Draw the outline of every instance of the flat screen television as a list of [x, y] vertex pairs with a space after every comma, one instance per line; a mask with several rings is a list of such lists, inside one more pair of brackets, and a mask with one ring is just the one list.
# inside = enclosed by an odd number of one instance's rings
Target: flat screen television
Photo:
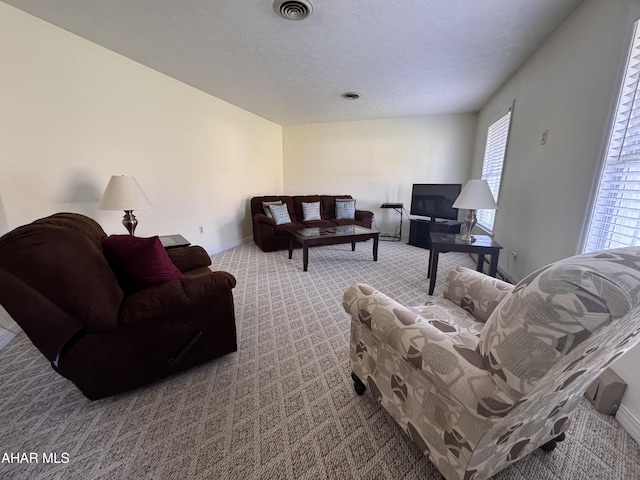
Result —
[[433, 221], [440, 219], [457, 220], [458, 216], [458, 209], [452, 206], [459, 195], [461, 191], [462, 184], [414, 184], [412, 190], [412, 196], [410, 214], [415, 216], [430, 217]]

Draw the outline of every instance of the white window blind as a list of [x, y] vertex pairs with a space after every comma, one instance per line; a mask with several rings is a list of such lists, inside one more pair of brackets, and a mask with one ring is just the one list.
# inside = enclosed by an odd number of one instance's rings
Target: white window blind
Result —
[[639, 91], [640, 65], [640, 30], [636, 21], [633, 39], [611, 131], [598, 189], [592, 210], [584, 248], [585, 253], [604, 249], [640, 245], [640, 95]]
[[[508, 113], [489, 126], [486, 146], [481, 178], [487, 180], [495, 200], [498, 202], [500, 186], [504, 163], [510, 127], [511, 113], [511, 108]], [[478, 225], [489, 232], [493, 231], [495, 216], [495, 210], [479, 210], [476, 212]]]

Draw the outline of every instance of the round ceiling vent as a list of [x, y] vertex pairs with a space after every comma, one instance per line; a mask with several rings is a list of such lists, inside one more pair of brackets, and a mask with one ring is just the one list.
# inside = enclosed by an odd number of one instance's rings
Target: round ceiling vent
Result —
[[273, 5], [274, 11], [286, 19], [295, 21], [302, 20], [310, 16], [313, 10], [313, 6], [309, 0], [276, 0]]
[[342, 98], [349, 100], [355, 100], [360, 98], [360, 96], [358, 93], [354, 92], [346, 92], [346, 93], [341, 94]]

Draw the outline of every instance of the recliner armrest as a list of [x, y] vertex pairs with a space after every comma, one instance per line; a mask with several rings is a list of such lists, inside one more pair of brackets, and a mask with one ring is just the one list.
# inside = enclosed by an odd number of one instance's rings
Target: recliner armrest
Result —
[[231, 291], [236, 285], [235, 277], [231, 273], [221, 271], [213, 272], [208, 270], [201, 273], [188, 275], [178, 280], [172, 280], [145, 288], [134, 293], [124, 299], [119, 314], [119, 324], [126, 324], [139, 323], [149, 321], [153, 323], [173, 319], [181, 321], [188, 317], [192, 311], [202, 308], [209, 308], [226, 296], [231, 296]]
[[262, 213], [257, 213], [259, 214], [254, 215], [254, 222], [257, 223], [262, 223], [273, 226], [275, 227], [276, 225], [275, 221], [273, 219]]
[[515, 287], [511, 284], [465, 267], [459, 267], [448, 273], [445, 283], [443, 297], [465, 309], [479, 321], [486, 322], [497, 306]]
[[211, 259], [205, 250], [200, 246], [189, 246], [187, 247], [173, 248], [166, 250], [171, 260], [181, 272], [185, 272], [199, 268], [208, 267], [211, 263]]
[[372, 220], [374, 216], [373, 212], [364, 210], [356, 210], [355, 213], [355, 219], [361, 222], [371, 223]]

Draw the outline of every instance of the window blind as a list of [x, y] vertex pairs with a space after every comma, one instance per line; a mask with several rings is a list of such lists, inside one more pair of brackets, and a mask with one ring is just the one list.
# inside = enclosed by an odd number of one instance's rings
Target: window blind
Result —
[[[500, 186], [504, 163], [510, 127], [511, 113], [511, 108], [505, 115], [489, 126], [488, 131], [481, 178], [487, 180], [492, 193], [496, 202], [498, 202]], [[492, 233], [495, 217], [495, 210], [478, 210], [476, 213], [478, 225], [488, 231]]]
[[633, 39], [622, 84], [601, 174], [599, 185], [592, 210], [584, 248], [585, 252], [598, 251], [604, 249], [640, 245], [640, 94], [639, 90], [640, 66], [640, 29], [636, 21]]

